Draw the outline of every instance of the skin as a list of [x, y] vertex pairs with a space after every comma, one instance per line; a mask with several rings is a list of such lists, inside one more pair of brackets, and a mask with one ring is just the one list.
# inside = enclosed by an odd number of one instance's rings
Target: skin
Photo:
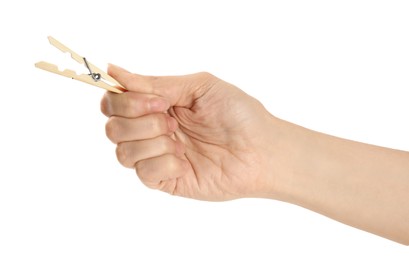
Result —
[[221, 201], [251, 197], [275, 199], [298, 205], [322, 214], [341, 222], [404, 244], [409, 245], [409, 153], [405, 152], [351, 141], [316, 132], [290, 123], [273, 116], [259, 102], [236, 87], [208, 73], [199, 73], [190, 75], [158, 77], [137, 75], [111, 64], [107, 72], [129, 90], [122, 94], [106, 93], [101, 102], [101, 110], [109, 118], [105, 128], [108, 138], [118, 146], [116, 151], [119, 162], [126, 167], [133, 168], [145, 186], [179, 196], [208, 201]]

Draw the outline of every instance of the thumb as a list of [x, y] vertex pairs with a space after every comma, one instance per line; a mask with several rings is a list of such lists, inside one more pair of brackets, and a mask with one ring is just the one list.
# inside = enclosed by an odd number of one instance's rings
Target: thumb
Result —
[[209, 73], [203, 72], [181, 76], [145, 76], [131, 73], [124, 69], [115, 65], [109, 64], [108, 69], [108, 74], [117, 80], [122, 85], [130, 91], [147, 94], [152, 94], [163, 97], [169, 100], [171, 106], [191, 107], [196, 99], [204, 95], [219, 79]]
[[131, 73], [123, 68], [113, 64], [108, 64], [108, 68], [107, 73], [116, 80], [129, 91], [131, 91], [143, 93], [148, 94], [152, 94], [151, 86], [148, 83], [144, 76], [138, 75]]

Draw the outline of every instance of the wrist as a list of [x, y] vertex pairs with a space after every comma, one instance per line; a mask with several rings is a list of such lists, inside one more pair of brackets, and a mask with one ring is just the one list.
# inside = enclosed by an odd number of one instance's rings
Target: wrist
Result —
[[267, 191], [263, 197], [298, 204], [299, 199], [307, 193], [307, 187], [298, 185], [306, 172], [313, 171], [314, 159], [313, 158], [317, 157], [312, 144], [319, 139], [321, 134], [272, 116], [270, 123], [270, 135], [271, 139], [268, 144], [268, 150], [267, 154], [268, 166], [266, 172], [268, 186]]

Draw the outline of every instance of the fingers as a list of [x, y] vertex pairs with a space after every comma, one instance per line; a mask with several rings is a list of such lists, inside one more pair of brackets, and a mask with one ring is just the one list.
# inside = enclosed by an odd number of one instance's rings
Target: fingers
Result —
[[116, 152], [118, 160], [122, 165], [128, 168], [134, 168], [136, 163], [143, 160], [151, 158], [158, 157], [165, 154], [174, 154], [180, 158], [184, 153], [184, 146], [179, 142], [172, 139], [171, 137], [163, 135], [152, 139], [137, 141], [119, 143], [117, 146]]
[[161, 188], [161, 184], [166, 181], [173, 180], [183, 176], [187, 173], [190, 168], [190, 164], [185, 160], [178, 157], [173, 154], [166, 154], [161, 156], [148, 159], [137, 162], [135, 166], [136, 171], [138, 176], [143, 183], [150, 188], [157, 189]]
[[108, 117], [113, 116], [119, 116], [129, 118], [133, 118], [137, 117], [151, 113], [159, 112], [163, 112], [169, 109], [170, 104], [166, 99], [152, 95], [146, 94], [142, 94], [134, 92], [127, 92], [119, 95], [111, 92], [106, 92], [104, 96], [101, 101], [101, 109], [102, 113]]
[[114, 116], [110, 117], [106, 125], [106, 135], [113, 143], [117, 143], [147, 139], [155, 138], [161, 135], [169, 135], [177, 129], [178, 125], [177, 120], [167, 114], [163, 113], [157, 113], [155, 114], [150, 114], [136, 118], [126, 118]]
[[106, 134], [111, 141], [117, 144], [117, 158], [125, 167], [135, 167], [138, 175], [142, 182], [149, 187], [159, 189], [171, 189], [176, 183], [178, 178], [182, 176], [192, 169], [188, 161], [183, 158], [183, 144], [174, 140], [169, 136], [179, 127], [176, 119], [163, 112], [169, 110], [170, 107], [184, 107], [191, 108], [198, 99], [206, 95], [220, 80], [209, 73], [200, 73], [183, 76], [176, 76], [156, 77], [133, 74], [117, 66], [110, 65], [107, 72], [129, 91], [122, 94], [107, 93], [101, 103], [101, 110], [106, 116], [110, 117], [106, 125]]

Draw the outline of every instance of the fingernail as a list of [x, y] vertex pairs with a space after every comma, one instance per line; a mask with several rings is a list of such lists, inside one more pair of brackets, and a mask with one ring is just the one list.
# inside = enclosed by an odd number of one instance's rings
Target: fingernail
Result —
[[155, 98], [150, 99], [149, 102], [150, 108], [152, 112], [162, 112], [167, 110], [168, 108], [169, 110], [170, 105], [168, 101], [166, 99], [162, 98], [155, 97]]
[[113, 65], [115, 64], [108, 63], [107, 69], [107, 73], [112, 76], [114, 76], [112, 74], [112, 70], [115, 70], [117, 66]]
[[120, 67], [112, 63], [108, 63], [108, 67], [119, 68], [120, 68]]
[[128, 71], [121, 67], [117, 65], [110, 63], [108, 63], [108, 67], [107, 69], [108, 71], [113, 70], [118, 70], [128, 72]]

